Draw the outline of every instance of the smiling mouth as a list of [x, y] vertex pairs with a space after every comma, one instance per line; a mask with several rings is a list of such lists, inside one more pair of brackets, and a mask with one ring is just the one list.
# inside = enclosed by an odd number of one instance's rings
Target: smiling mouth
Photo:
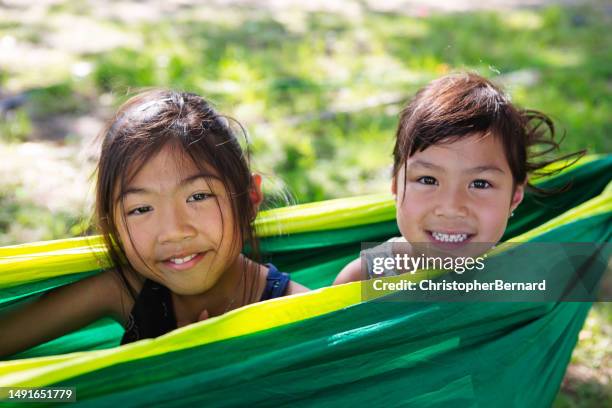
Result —
[[197, 253], [195, 254], [189, 255], [183, 258], [171, 258], [167, 261], [178, 265], [188, 262], [197, 256], [198, 255]]
[[193, 267], [200, 262], [207, 252], [198, 252], [200, 253], [195, 253], [184, 256], [178, 257], [173, 257], [163, 260], [162, 263], [166, 266], [172, 269], [177, 270], [185, 270], [189, 269]]
[[437, 243], [446, 244], [461, 244], [469, 241], [475, 234], [466, 233], [462, 232], [455, 232], [451, 233], [447, 232], [431, 231], [428, 230], [427, 233], [431, 240]]

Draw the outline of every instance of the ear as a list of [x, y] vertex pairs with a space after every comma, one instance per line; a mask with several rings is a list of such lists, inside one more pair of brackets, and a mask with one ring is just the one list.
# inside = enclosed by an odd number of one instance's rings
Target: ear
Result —
[[397, 194], [397, 178], [395, 175], [392, 177], [391, 184], [391, 191], [394, 196], [398, 195]]
[[251, 186], [249, 190], [249, 197], [253, 206], [255, 214], [263, 200], [263, 195], [261, 187], [262, 185], [262, 179], [261, 175], [254, 173], [251, 177]]
[[524, 193], [525, 187], [526, 182], [516, 185], [512, 198], [510, 208], [510, 213], [512, 213], [519, 205], [522, 201], [524, 197]]

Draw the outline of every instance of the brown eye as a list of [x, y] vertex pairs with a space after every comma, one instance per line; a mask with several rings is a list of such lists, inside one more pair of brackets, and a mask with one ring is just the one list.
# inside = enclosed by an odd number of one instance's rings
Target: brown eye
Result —
[[196, 194], [192, 194], [188, 199], [187, 202], [202, 201], [212, 197], [213, 195], [209, 193], [194, 193]]
[[477, 189], [486, 189], [492, 187], [492, 186], [488, 181], [481, 179], [477, 179], [479, 180], [474, 180], [469, 186]]
[[433, 177], [429, 176], [424, 176], [417, 179], [417, 181], [418, 183], [426, 185], [436, 185], [438, 184], [437, 180]]
[[128, 217], [130, 215], [141, 215], [150, 211], [152, 211], [152, 207], [148, 206], [141, 206], [129, 211], [128, 213]]

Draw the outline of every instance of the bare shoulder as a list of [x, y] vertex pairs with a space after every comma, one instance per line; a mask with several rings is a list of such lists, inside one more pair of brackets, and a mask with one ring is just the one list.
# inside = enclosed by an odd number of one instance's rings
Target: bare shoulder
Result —
[[[125, 324], [132, 309], [135, 301], [134, 297], [127, 286], [126, 281], [136, 294], [140, 291], [145, 280], [131, 271], [124, 272], [125, 281], [120, 275], [118, 271], [114, 269], [110, 269], [76, 283], [71, 295], [75, 301], [82, 303], [89, 303], [104, 315], [112, 317], [122, 324]], [[84, 299], [89, 299], [88, 302]]]
[[125, 326], [135, 302], [134, 296], [140, 292], [144, 283], [144, 278], [137, 274], [128, 270], [125, 271], [122, 278], [117, 270], [113, 269], [106, 271], [99, 275], [101, 289], [108, 299], [108, 313]]
[[116, 270], [110, 269], [75, 283], [73, 288], [70, 291], [70, 295], [77, 303], [88, 303], [95, 306], [96, 309], [101, 311], [105, 315], [118, 315], [121, 303], [125, 301], [128, 290], [122, 282]]
[[337, 285], [351, 282], [364, 280], [366, 277], [365, 273], [362, 271], [361, 258], [357, 258], [348, 264], [347, 264], [337, 276], [332, 285]]

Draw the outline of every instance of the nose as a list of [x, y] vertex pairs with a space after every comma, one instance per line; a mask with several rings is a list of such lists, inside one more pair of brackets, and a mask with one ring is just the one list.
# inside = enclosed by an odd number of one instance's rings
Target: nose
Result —
[[162, 211], [162, 216], [160, 220], [158, 239], [159, 244], [169, 243], [177, 243], [195, 237], [197, 232], [185, 210], [177, 206], [169, 206]]
[[448, 218], [465, 218], [468, 214], [468, 198], [466, 192], [459, 187], [448, 186], [448, 188], [440, 189], [440, 193], [437, 198], [437, 201], [434, 212], [436, 216]]

